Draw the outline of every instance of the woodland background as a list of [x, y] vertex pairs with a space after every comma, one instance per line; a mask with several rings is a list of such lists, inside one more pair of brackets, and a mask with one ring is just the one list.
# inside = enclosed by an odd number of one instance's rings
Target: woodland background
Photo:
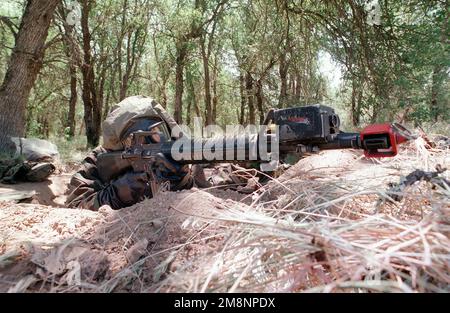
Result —
[[291, 0], [86, 0], [72, 1], [50, 0], [8, 0], [0, 3], [0, 94], [0, 150], [6, 146], [6, 136], [32, 136], [91, 147], [100, 143], [101, 123], [112, 105], [128, 96], [139, 94], [151, 96], [172, 112], [178, 122], [190, 124], [194, 116], [201, 116], [206, 124], [261, 123], [268, 109], [322, 103], [335, 107], [343, 118], [345, 128], [356, 128], [368, 123], [394, 120], [419, 126], [425, 123], [449, 125], [450, 55], [449, 1], [392, 1], [331, 0], [325, 1]]

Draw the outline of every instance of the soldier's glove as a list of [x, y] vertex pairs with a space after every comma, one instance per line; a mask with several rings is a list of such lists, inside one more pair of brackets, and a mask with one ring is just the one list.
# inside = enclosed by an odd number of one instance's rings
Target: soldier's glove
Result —
[[154, 156], [153, 168], [154, 172], [159, 182], [163, 182], [170, 181], [170, 190], [174, 191], [182, 189], [191, 188], [193, 185], [193, 180], [190, 169], [188, 165], [183, 165], [165, 156], [161, 152]]
[[97, 195], [97, 203], [99, 207], [106, 204], [115, 210], [130, 206], [144, 199], [144, 196], [149, 192], [148, 179], [148, 175], [145, 173], [139, 173], [129, 172], [111, 183], [111, 184], [102, 190]]
[[211, 182], [207, 180], [203, 165], [200, 164], [196, 164], [192, 166], [192, 174], [195, 185], [200, 188], [207, 188], [212, 187], [212, 183]]

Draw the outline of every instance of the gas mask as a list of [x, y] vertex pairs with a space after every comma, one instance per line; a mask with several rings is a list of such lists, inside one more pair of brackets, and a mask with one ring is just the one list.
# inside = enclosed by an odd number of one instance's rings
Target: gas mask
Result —
[[147, 117], [149, 118], [142, 118], [134, 119], [129, 122], [129, 126], [125, 128], [120, 137], [122, 142], [125, 147], [129, 146], [131, 143], [129, 142], [132, 134], [139, 131], [148, 131], [150, 132], [147, 136], [143, 137], [143, 141], [142, 144], [148, 144], [161, 143], [165, 142], [170, 141], [170, 135], [167, 127], [165, 123], [160, 119]]

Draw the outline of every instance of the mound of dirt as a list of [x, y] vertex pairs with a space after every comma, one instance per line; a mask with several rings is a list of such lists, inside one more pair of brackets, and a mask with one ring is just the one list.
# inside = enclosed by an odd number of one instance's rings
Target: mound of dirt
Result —
[[[0, 217], [2, 221], [0, 228], [1, 247], [0, 272], [2, 279], [0, 291], [85, 291], [92, 290], [109, 292], [114, 290], [141, 291], [142, 281], [147, 286], [152, 286], [164, 276], [167, 271], [172, 271], [178, 266], [195, 257], [199, 250], [211, 250], [222, 240], [221, 236], [216, 233], [217, 229], [209, 226], [215, 223], [210, 221], [222, 210], [235, 201], [230, 199], [241, 199], [246, 196], [230, 190], [212, 189], [208, 192], [194, 189], [180, 192], [164, 192], [133, 206], [115, 212], [105, 205], [97, 212], [75, 209], [54, 208], [40, 205], [2, 203], [0, 207]], [[135, 281], [136, 275], [130, 268], [144, 268], [149, 269], [139, 281]], [[52, 280], [53, 287], [42, 282]]]
[[[105, 213], [84, 210], [57, 208], [36, 204], [22, 204], [0, 203], [0, 239], [0, 274], [2, 278], [0, 285], [0, 292], [19, 292], [24, 291], [40, 282], [52, 279], [54, 275], [67, 274], [70, 268], [74, 266], [74, 261], [79, 258], [86, 260], [90, 259], [84, 269], [89, 272], [95, 265], [88, 255], [97, 256], [94, 250], [85, 247], [84, 238], [94, 231], [101, 224], [105, 222]], [[50, 290], [46, 288], [39, 290]]]

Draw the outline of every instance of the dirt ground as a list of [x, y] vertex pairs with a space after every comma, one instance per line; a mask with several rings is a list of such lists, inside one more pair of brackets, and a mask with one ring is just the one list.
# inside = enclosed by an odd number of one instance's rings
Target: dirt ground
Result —
[[0, 183], [0, 195], [5, 193], [12, 192], [34, 192], [35, 194], [30, 201], [36, 203], [34, 204], [39, 204], [56, 207], [63, 207], [66, 199], [66, 193], [68, 184], [73, 173], [69, 172], [70, 173], [63, 173], [51, 176], [47, 181], [35, 183], [31, 182], [24, 183], [20, 183], [13, 185], [9, 185]]
[[[302, 160], [292, 167], [277, 180], [269, 183], [262, 192], [247, 194], [215, 187], [201, 190], [195, 188], [179, 192], [164, 192], [131, 207], [116, 211], [104, 206], [97, 212], [64, 208], [65, 192], [71, 173], [65, 173], [51, 177], [48, 182], [39, 184], [0, 185], [0, 192], [9, 190], [36, 191], [34, 203], [0, 202], [0, 292], [151, 292], [174, 291], [161, 281], [180, 280], [177, 273], [180, 268], [193, 274], [198, 269], [204, 256], [220, 252], [230, 243], [229, 224], [224, 217], [237, 219], [259, 208], [254, 204], [261, 200], [277, 202], [282, 208], [284, 202], [291, 201], [281, 187], [294, 189], [297, 193], [310, 190], [316, 191], [322, 188], [330, 188], [330, 183], [325, 186], [320, 181], [342, 181], [357, 187], [361, 179], [368, 182], [360, 189], [375, 188], [387, 189], [387, 183], [398, 181], [401, 175], [407, 174], [415, 165], [402, 166], [393, 160], [388, 166], [382, 161], [366, 160], [361, 153], [350, 151], [328, 151]], [[376, 197], [361, 195], [368, 208], [355, 207], [355, 211], [371, 215]], [[449, 166], [449, 155], [439, 154], [439, 163]], [[408, 218], [419, 218], [423, 212], [408, 213]], [[331, 193], [341, 194], [342, 190], [329, 189]], [[352, 201], [345, 204], [352, 208]]]

